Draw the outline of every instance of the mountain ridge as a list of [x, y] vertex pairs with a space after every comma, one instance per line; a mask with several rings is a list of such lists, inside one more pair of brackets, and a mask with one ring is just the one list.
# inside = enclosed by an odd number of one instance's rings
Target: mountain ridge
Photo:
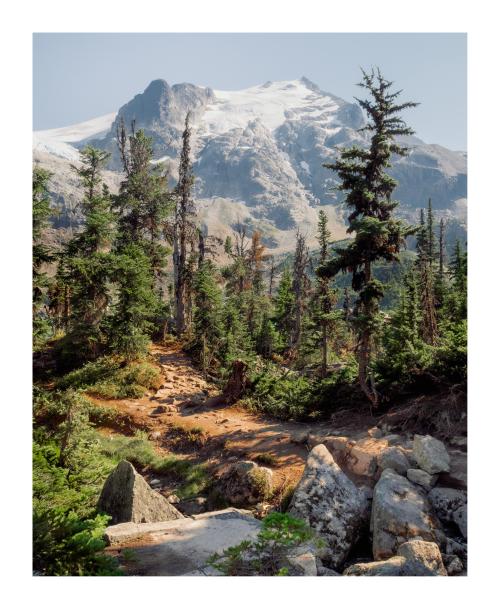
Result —
[[[239, 221], [246, 222], [250, 228], [259, 228], [270, 246], [279, 249], [290, 249], [292, 236], [297, 227], [314, 237], [319, 206], [327, 211], [337, 238], [343, 237], [345, 212], [341, 195], [334, 190], [336, 177], [322, 165], [334, 159], [338, 148], [355, 144], [367, 146], [367, 136], [358, 131], [366, 122], [360, 106], [323, 91], [306, 77], [297, 80], [269, 82], [237, 91], [223, 91], [186, 83], [170, 85], [164, 79], [156, 79], [116, 112], [65, 128], [34, 132], [35, 158], [43, 153], [75, 162], [78, 157], [78, 149], [89, 142], [111, 152], [110, 170], [119, 171], [120, 163], [115, 140], [116, 127], [122, 119], [127, 126], [133, 121], [153, 139], [154, 159], [163, 162], [175, 181], [178, 154], [186, 114], [190, 111], [193, 135], [192, 144], [196, 196], [200, 203], [200, 218], [206, 230], [221, 236]], [[466, 155], [412, 137], [405, 140], [410, 149], [408, 157], [395, 159], [390, 173], [400, 182], [394, 196], [402, 201], [399, 214], [415, 221], [417, 209], [424, 206], [430, 196], [437, 213], [464, 223], [465, 219], [467, 179]]]

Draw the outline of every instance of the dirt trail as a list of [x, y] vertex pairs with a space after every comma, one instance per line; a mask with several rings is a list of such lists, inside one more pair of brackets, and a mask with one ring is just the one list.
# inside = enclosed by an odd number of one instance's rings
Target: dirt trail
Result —
[[[271, 465], [266, 465], [273, 469], [276, 486], [294, 483], [300, 478], [303, 470], [307, 449], [304, 438], [307, 433], [326, 435], [345, 431], [334, 427], [332, 423], [304, 423], [286, 422], [250, 413], [239, 406], [205, 407], [202, 402], [209, 396], [217, 395], [218, 389], [206, 381], [178, 345], [168, 346], [154, 345], [151, 352], [157, 359], [161, 367], [164, 380], [161, 388], [155, 393], [146, 395], [139, 399], [107, 400], [92, 398], [95, 403], [114, 408], [127, 417], [139, 429], [146, 429], [159, 450], [167, 450], [194, 461], [207, 462], [215, 468], [237, 458], [256, 459], [263, 453], [270, 453], [276, 461]], [[364, 431], [373, 425], [373, 421], [367, 421]]]

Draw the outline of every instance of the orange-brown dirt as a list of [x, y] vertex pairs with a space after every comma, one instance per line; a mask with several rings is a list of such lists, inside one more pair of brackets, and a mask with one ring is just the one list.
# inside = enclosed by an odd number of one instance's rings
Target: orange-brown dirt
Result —
[[[302, 473], [307, 453], [306, 434], [321, 435], [343, 432], [331, 422], [303, 423], [282, 421], [252, 413], [237, 404], [232, 406], [208, 407], [203, 405], [204, 399], [219, 394], [219, 389], [205, 380], [178, 344], [164, 346], [155, 344], [150, 351], [162, 369], [163, 383], [159, 390], [137, 399], [107, 400], [90, 396], [95, 403], [115, 409], [127, 420], [129, 427], [146, 430], [160, 453], [170, 452], [194, 462], [205, 463], [214, 470], [224, 465], [231, 458], [259, 460], [259, 455], [270, 454], [274, 458], [272, 464], [264, 463], [273, 470], [275, 489], [283, 488], [298, 481]], [[367, 413], [363, 416], [364, 432], [376, 422]], [[154, 413], [160, 406], [166, 412]], [[101, 429], [105, 432], [112, 433], [110, 429]], [[356, 421], [358, 430], [362, 427]]]

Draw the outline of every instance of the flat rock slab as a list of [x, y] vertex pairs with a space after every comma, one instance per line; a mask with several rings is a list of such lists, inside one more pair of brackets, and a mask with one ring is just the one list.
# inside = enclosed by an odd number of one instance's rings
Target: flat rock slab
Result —
[[202, 575], [216, 575], [206, 565], [208, 558], [216, 552], [220, 553], [229, 547], [237, 545], [247, 539], [256, 539], [262, 523], [245, 511], [231, 508], [225, 510], [210, 512], [181, 520], [153, 523], [124, 523], [108, 527], [105, 535], [110, 545], [105, 552], [117, 557], [126, 575], [157, 576]]

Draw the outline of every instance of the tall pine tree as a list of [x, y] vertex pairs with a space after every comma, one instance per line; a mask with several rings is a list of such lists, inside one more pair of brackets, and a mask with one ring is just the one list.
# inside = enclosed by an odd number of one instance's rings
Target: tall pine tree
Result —
[[396, 141], [396, 137], [413, 133], [400, 116], [401, 111], [417, 106], [414, 102], [396, 103], [401, 91], [391, 92], [392, 83], [385, 79], [378, 70], [370, 73], [363, 72], [363, 79], [360, 86], [368, 90], [370, 98], [365, 100], [357, 100], [368, 115], [368, 123], [362, 130], [371, 133], [370, 147], [366, 149], [355, 146], [343, 150], [336, 162], [325, 166], [336, 172], [340, 179], [339, 189], [347, 193], [346, 202], [351, 211], [348, 232], [355, 235], [352, 243], [345, 248], [336, 249], [337, 257], [318, 270], [321, 276], [331, 277], [340, 272], [352, 272], [352, 289], [359, 294], [353, 314], [353, 323], [356, 329], [358, 342], [356, 351], [359, 383], [373, 408], [379, 405], [379, 397], [371, 375], [373, 340], [379, 325], [379, 304], [383, 294], [383, 285], [373, 277], [373, 265], [376, 260], [396, 261], [405, 238], [411, 231], [403, 222], [394, 218], [393, 212], [399, 203], [390, 197], [397, 183], [385, 170], [390, 167], [391, 154], [407, 155], [407, 149]]

